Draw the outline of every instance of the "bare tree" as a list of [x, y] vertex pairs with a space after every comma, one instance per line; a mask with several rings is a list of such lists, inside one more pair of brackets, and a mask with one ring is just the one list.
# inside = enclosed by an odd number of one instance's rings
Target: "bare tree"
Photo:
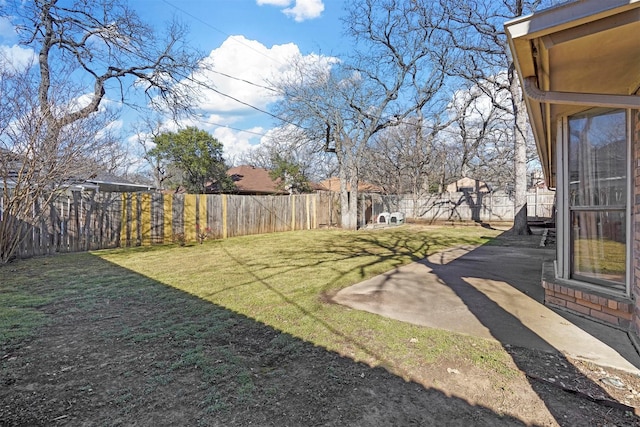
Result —
[[385, 130], [377, 134], [373, 139], [365, 155], [365, 166], [362, 174], [364, 179], [382, 188], [386, 194], [401, 194], [412, 195], [416, 200], [427, 194], [438, 192], [443, 180], [443, 171], [441, 167], [441, 160], [446, 148], [442, 142], [441, 132], [450, 126], [450, 121], [442, 123], [436, 119], [431, 119], [427, 124], [421, 116], [407, 119], [399, 125]]
[[504, 104], [504, 100], [499, 95], [492, 92], [494, 86], [489, 82], [489, 87], [479, 88], [476, 83], [464, 86], [455, 94], [449, 108], [453, 124], [442, 133], [446, 136], [446, 144], [455, 160], [450, 163], [453, 168], [452, 178], [459, 178], [465, 176], [477, 178], [492, 183], [494, 187], [504, 187], [507, 182], [513, 182], [513, 136], [512, 115], [499, 105]]
[[186, 28], [173, 23], [162, 38], [120, 0], [77, 0], [73, 1], [37, 0], [33, 2], [10, 1], [3, 3], [0, 14], [15, 24], [22, 44], [34, 51], [35, 64], [22, 70], [13, 70], [2, 62], [3, 108], [0, 140], [2, 151], [3, 202], [0, 241], [0, 262], [7, 262], [23, 235], [24, 223], [38, 219], [34, 203], [41, 205], [74, 180], [89, 178], [91, 171], [82, 166], [102, 162], [101, 153], [108, 152], [107, 144], [112, 144], [104, 131], [112, 118], [104, 104], [108, 94], [123, 103], [129, 103], [138, 88], [153, 105], [179, 115], [187, 111], [192, 93], [189, 86], [179, 83], [197, 67], [201, 55], [190, 50], [185, 44]]
[[510, 56], [503, 24], [508, 20], [533, 11], [544, 3], [550, 3], [543, 0], [506, 0], [498, 2], [490, 0], [441, 0], [440, 4], [446, 16], [446, 23], [442, 28], [450, 33], [451, 45], [458, 51], [460, 60], [455, 68], [450, 69], [451, 75], [465, 79], [481, 90], [492, 99], [494, 108], [502, 109], [511, 115], [515, 185], [514, 199], [515, 217], [513, 231], [518, 234], [526, 234], [530, 232], [527, 223], [527, 136], [530, 132], [523, 98], [518, 82], [514, 65]]
[[445, 78], [444, 70], [448, 62], [448, 49], [437, 29], [441, 15], [430, 7], [431, 2], [424, 0], [391, 0], [383, 1], [366, 0], [349, 2], [345, 22], [347, 33], [352, 36], [357, 46], [352, 55], [339, 63], [298, 64], [293, 74], [287, 79], [276, 84], [283, 98], [278, 110], [279, 114], [307, 131], [307, 139], [324, 145], [328, 151], [335, 152], [341, 186], [340, 197], [343, 228], [353, 229], [357, 228], [357, 215], [358, 183], [361, 172], [363, 156], [373, 136], [384, 129], [395, 126], [436, 100]]
[[173, 177], [175, 172], [167, 160], [160, 157], [151, 155], [151, 151], [155, 145], [154, 141], [163, 131], [163, 123], [161, 119], [153, 114], [148, 114], [143, 116], [134, 126], [135, 136], [137, 143], [139, 157], [147, 162], [144, 164], [150, 168], [144, 170], [149, 174], [154, 186], [160, 189], [168, 188], [168, 184]]
[[110, 172], [122, 155], [118, 142], [107, 130], [115, 115], [106, 111], [94, 113], [70, 123], [59, 130], [55, 146], [49, 143], [48, 121], [42, 116], [35, 89], [31, 82], [31, 76], [23, 71], [9, 71], [5, 69], [0, 72], [0, 90], [3, 94], [3, 114], [0, 132], [0, 187], [2, 191], [0, 198], [0, 262], [7, 262], [19, 245], [30, 225], [37, 224], [40, 218], [47, 213], [47, 206], [68, 187], [93, 177], [100, 171]]
[[307, 136], [303, 130], [295, 126], [287, 125], [275, 129], [264, 139], [258, 147], [245, 153], [239, 160], [239, 162], [271, 170], [276, 168], [277, 161], [283, 161], [299, 167], [301, 173], [311, 181], [319, 181], [331, 177], [336, 173], [335, 156], [325, 151], [323, 145], [307, 140]]

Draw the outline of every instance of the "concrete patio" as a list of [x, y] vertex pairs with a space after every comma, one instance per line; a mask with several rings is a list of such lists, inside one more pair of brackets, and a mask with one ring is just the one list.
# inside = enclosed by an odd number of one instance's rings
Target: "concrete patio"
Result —
[[395, 319], [429, 327], [444, 329], [498, 341], [504, 346], [524, 347], [551, 352], [557, 351], [571, 357], [591, 361], [597, 364], [640, 374], [640, 357], [625, 331], [564, 312], [553, 310], [543, 304], [544, 293], [541, 284], [542, 261], [554, 259], [554, 246], [541, 246], [541, 233], [539, 229], [532, 236], [510, 236], [508, 232], [499, 237], [494, 243], [478, 247], [460, 247], [435, 254], [421, 261], [397, 269], [342, 290], [333, 298], [336, 303]]

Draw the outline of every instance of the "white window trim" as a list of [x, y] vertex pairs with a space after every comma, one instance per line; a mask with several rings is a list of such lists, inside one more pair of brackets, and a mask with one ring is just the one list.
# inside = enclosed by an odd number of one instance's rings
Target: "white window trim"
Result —
[[559, 277], [563, 279], [569, 279], [570, 275], [570, 263], [569, 244], [570, 240], [569, 229], [569, 210], [568, 195], [565, 180], [568, 163], [567, 159], [568, 155], [568, 117], [565, 116], [558, 120], [558, 131], [556, 135], [560, 136], [557, 142], [560, 145], [557, 151], [558, 155], [557, 164], [557, 183], [561, 184], [556, 187], [557, 194], [557, 207], [559, 215], [557, 215], [557, 227], [562, 231], [557, 237], [558, 239], [556, 248], [559, 268]]
[[[558, 278], [585, 288], [612, 295], [630, 297], [633, 266], [633, 248], [634, 244], [633, 223], [633, 196], [634, 182], [632, 134], [632, 109], [625, 109], [626, 114], [627, 182], [626, 221], [626, 266], [624, 291], [613, 289], [577, 279], [571, 277], [570, 228], [570, 213], [566, 178], [568, 170], [568, 123], [569, 115], [562, 116], [557, 123], [558, 131], [555, 135], [560, 135], [557, 142], [560, 146], [557, 150], [557, 180], [559, 184], [557, 188], [557, 213], [556, 217], [557, 227], [562, 232], [557, 235], [556, 250], [557, 261], [556, 268], [556, 274]], [[585, 109], [590, 109], [594, 106], [585, 106]]]

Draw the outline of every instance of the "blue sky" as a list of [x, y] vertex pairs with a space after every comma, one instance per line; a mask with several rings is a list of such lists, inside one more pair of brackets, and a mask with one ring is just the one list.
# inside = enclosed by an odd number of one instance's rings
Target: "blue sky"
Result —
[[[343, 11], [343, 0], [308, 0], [307, 3], [319, 5], [317, 13], [295, 17], [284, 12], [287, 7], [276, 5], [290, 3], [289, 7], [294, 5], [296, 1], [276, 0], [269, 1], [249, 0], [131, 0], [131, 4], [146, 21], [160, 25], [175, 16], [189, 25], [194, 44], [203, 50], [209, 51], [219, 46], [229, 35], [242, 35], [251, 40], [256, 40], [267, 46], [294, 42], [304, 52], [315, 52], [332, 53], [341, 47], [341, 37], [342, 31], [340, 17]], [[305, 4], [303, 0], [297, 4]]]
[[[212, 61], [214, 69], [225, 74], [259, 84], [265, 84], [266, 80], [278, 78], [278, 74], [286, 71], [287, 58], [293, 55], [311, 55], [330, 56], [338, 54], [344, 49], [344, 38], [340, 18], [344, 12], [342, 0], [139, 0], [132, 0], [131, 4], [145, 21], [159, 28], [175, 17], [190, 27], [189, 41]], [[214, 93], [205, 94], [200, 106], [202, 120], [186, 124], [195, 125], [208, 131], [223, 143], [226, 157], [235, 162], [245, 152], [265, 139], [274, 124], [274, 119], [268, 115]], [[218, 74], [208, 77], [216, 89], [262, 110], [268, 110], [270, 103], [274, 101], [272, 94], [237, 80], [226, 78]]]
[[[239, 78], [261, 85], [285, 72], [291, 56], [331, 56], [344, 53], [347, 49], [340, 19], [344, 12], [343, 0], [129, 0], [129, 4], [136, 10], [141, 18], [159, 31], [175, 18], [189, 26], [189, 43], [204, 54], [216, 71], [238, 78], [231, 79], [218, 74], [210, 74], [205, 77], [217, 90], [266, 111], [274, 100], [272, 93], [244, 83]], [[181, 124], [197, 126], [208, 131], [223, 143], [226, 157], [233, 161], [265, 139], [274, 125], [274, 119], [268, 115], [215, 93], [204, 91], [202, 100], [196, 106], [201, 113], [199, 120]], [[0, 53], [16, 62], [34, 53], [16, 45], [15, 33], [8, 22], [0, 21]], [[124, 143], [136, 144], [127, 125], [135, 118], [129, 113], [124, 113], [121, 125]]]

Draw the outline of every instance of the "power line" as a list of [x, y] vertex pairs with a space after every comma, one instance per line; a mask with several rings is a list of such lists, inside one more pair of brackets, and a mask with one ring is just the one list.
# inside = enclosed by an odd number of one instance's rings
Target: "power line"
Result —
[[239, 99], [231, 95], [225, 93], [201, 81], [199, 81], [190, 76], [182, 74], [177, 74], [185, 79], [200, 86], [212, 91], [222, 96], [230, 99], [257, 111], [270, 116], [285, 123], [304, 129], [304, 128], [297, 124], [253, 105]]
[[227, 37], [231, 37], [233, 41], [246, 47], [267, 58], [282, 65], [282, 62], [265, 54], [265, 53], [258, 50], [253, 47], [238, 40], [231, 35], [223, 31], [209, 23], [183, 9], [167, 0], [163, 0], [164, 3], [206, 26], [219, 33]]
[[240, 132], [245, 133], [247, 133], [259, 136], [266, 137], [267, 135], [263, 133], [241, 129], [209, 121], [209, 120], [198, 118], [197, 120], [202, 123], [204, 123], [224, 128], [226, 128]]
[[[302, 129], [305, 129], [297, 124], [239, 99], [233, 96], [220, 91], [212, 86], [196, 80], [190, 76], [182, 75], [182, 77], [192, 82], [216, 93], [264, 114], [266, 114], [282, 122], [287, 123]], [[251, 46], [240, 41], [225, 32], [167, 0], [163, 0], [164, 3], [217, 32], [228, 37], [232, 40], [277, 63], [282, 64], [281, 62], [267, 55]], [[208, 70], [214, 73], [270, 91], [277, 92], [276, 89], [258, 84], [229, 74], [214, 70]], [[256, 134], [262, 136], [266, 135], [248, 131], [240, 130], [225, 126], [231, 129]]]
[[[166, 4], [171, 7], [196, 21], [229, 38], [235, 42], [261, 55], [270, 60], [280, 64], [283, 63], [245, 43], [243, 43], [234, 37], [209, 23], [167, 0], [161, 0]], [[220, 91], [209, 85], [194, 79], [188, 76], [182, 76], [182, 77], [216, 93], [264, 114], [266, 114], [280, 121], [294, 126], [303, 130], [309, 130], [302, 126], [289, 120], [285, 119], [246, 102]], [[276, 89], [258, 84], [250, 81], [215, 70], [208, 70], [214, 73], [270, 91], [277, 92]], [[414, 123], [398, 119], [397, 124], [416, 126]], [[368, 117], [379, 120], [384, 118], [377, 116]], [[265, 136], [264, 134], [260, 134], [250, 131], [244, 131], [242, 132], [254, 133], [258, 135]], [[228, 126], [224, 126], [232, 129], [242, 131]], [[346, 110], [343, 106], [340, 110]]]
[[254, 86], [274, 92], [277, 92], [277, 90], [271, 87], [264, 86], [250, 81], [221, 72], [216, 70], [208, 70], [216, 74], [218, 74], [228, 78], [246, 83]]

